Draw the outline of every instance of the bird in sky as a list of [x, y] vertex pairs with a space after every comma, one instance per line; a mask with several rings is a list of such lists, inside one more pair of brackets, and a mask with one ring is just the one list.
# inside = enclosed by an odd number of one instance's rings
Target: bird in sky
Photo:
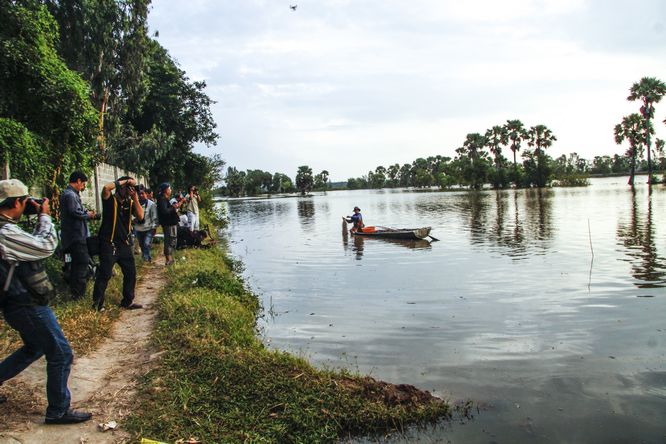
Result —
[[297, 4], [295, 5], [290, 5], [290, 8], [294, 11], [296, 11], [298, 5]]

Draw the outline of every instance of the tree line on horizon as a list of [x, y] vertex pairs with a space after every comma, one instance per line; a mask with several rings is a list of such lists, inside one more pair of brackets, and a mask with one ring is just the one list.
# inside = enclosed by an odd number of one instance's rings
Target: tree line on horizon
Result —
[[221, 180], [224, 161], [218, 156], [208, 157], [193, 152], [194, 143], [214, 145], [219, 137], [210, 109], [213, 102], [205, 92], [206, 82], [192, 81], [156, 39], [157, 35], [149, 36], [147, 22], [150, 0], [9, 0], [0, 2], [0, 158], [6, 175], [18, 178], [30, 186], [44, 187], [50, 197], [66, 184], [66, 179], [73, 170], [91, 171], [95, 164], [105, 162], [148, 176], [152, 186], [168, 181], [181, 188], [193, 183], [205, 190]]
[[[590, 161], [574, 153], [553, 158], [546, 151], [558, 139], [546, 125], [538, 125], [527, 128], [520, 119], [507, 120], [505, 124], [494, 126], [483, 133], [469, 133], [461, 147], [456, 149], [454, 158], [439, 155], [416, 159], [411, 163], [379, 166], [360, 177], [347, 179], [346, 189], [371, 189], [405, 187], [423, 188], [437, 186], [444, 190], [456, 186], [480, 189], [489, 183], [495, 190], [510, 187], [544, 187], [556, 183], [561, 186], [586, 186], [590, 175], [630, 174], [629, 185], [633, 185], [636, 171], [647, 171], [649, 185], [660, 181], [652, 175], [654, 170], [666, 172], [665, 141], [657, 138], [652, 146], [650, 138], [655, 132], [652, 123], [655, 111], [654, 105], [666, 94], [666, 84], [655, 78], [645, 77], [632, 85], [627, 101], [641, 101], [640, 112], [626, 116], [613, 128], [616, 144], [628, 143], [629, 147], [623, 155], [599, 155]], [[221, 189], [222, 194], [236, 197], [264, 194], [299, 192], [305, 194], [310, 191], [331, 189], [327, 180], [329, 173], [325, 170], [316, 176], [312, 176], [312, 169], [306, 165], [298, 168], [295, 183], [285, 174], [251, 170], [243, 172], [231, 167], [227, 171], [226, 186]], [[511, 152], [512, 162], [503, 154]], [[521, 154], [521, 163], [516, 159]]]

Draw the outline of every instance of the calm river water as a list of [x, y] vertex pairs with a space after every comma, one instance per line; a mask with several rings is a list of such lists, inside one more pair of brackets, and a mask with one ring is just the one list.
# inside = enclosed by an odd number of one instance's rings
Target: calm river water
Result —
[[[395, 383], [410, 383], [451, 401], [472, 400], [480, 407], [473, 419], [408, 434], [400, 440], [412, 442], [497, 443], [531, 442], [548, 443], [666, 443], [666, 187], [658, 185], [649, 194], [644, 175], [633, 193], [623, 178], [593, 179], [590, 187], [472, 192], [419, 192], [407, 190], [339, 191], [302, 198], [227, 201], [230, 226], [228, 233], [232, 253], [244, 262], [247, 282], [262, 297], [268, 315], [262, 326], [269, 346], [303, 355], [317, 366], [343, 367]], [[406, 227], [432, 226], [437, 242], [400, 243], [342, 236], [341, 216], [350, 214], [354, 205], [360, 206], [367, 225]]]

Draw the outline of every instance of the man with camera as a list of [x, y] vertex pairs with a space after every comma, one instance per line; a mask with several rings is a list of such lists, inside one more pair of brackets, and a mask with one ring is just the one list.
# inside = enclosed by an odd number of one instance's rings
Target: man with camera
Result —
[[181, 204], [177, 201], [171, 202], [172, 190], [170, 184], [165, 182], [160, 185], [158, 190], [157, 205], [158, 216], [159, 222], [162, 227], [164, 236], [164, 253], [167, 266], [174, 263], [174, 259], [173, 255], [177, 245], [177, 231], [179, 222], [179, 218], [177, 210]]
[[138, 199], [138, 195], [135, 188], [136, 184], [135, 179], [128, 176], [124, 176], [104, 186], [101, 194], [102, 200], [103, 217], [99, 233], [99, 251], [100, 261], [93, 291], [93, 308], [99, 311], [103, 311], [104, 297], [107, 286], [112, 274], [113, 264], [118, 263], [123, 274], [123, 297], [120, 304], [123, 309], [142, 309], [142, 305], [133, 302], [136, 282], [136, 267], [130, 240], [132, 214], [141, 222], [144, 218], [144, 211]]
[[142, 222], [135, 221], [136, 240], [141, 249], [142, 259], [146, 262], [152, 262], [151, 252], [152, 242], [155, 230], [159, 223], [158, 218], [157, 205], [148, 198], [148, 190], [142, 185], [138, 186], [139, 202], [143, 209], [144, 213], [144, 218]]
[[88, 277], [88, 268], [90, 260], [86, 241], [89, 236], [88, 220], [96, 219], [96, 212], [85, 210], [81, 200], [80, 193], [85, 190], [88, 179], [84, 172], [76, 171], [70, 175], [68, 187], [62, 193], [60, 199], [61, 245], [63, 252], [71, 256], [71, 265], [69, 282], [72, 300], [81, 299], [85, 294]]
[[[2, 284], [0, 295], [0, 305], [6, 323], [18, 332], [23, 342], [22, 346], [0, 363], [0, 384], [16, 376], [41, 356], [45, 356], [47, 373], [46, 390], [48, 403], [45, 419], [45, 424], [68, 424], [86, 421], [93, 417], [90, 413], [71, 410], [70, 405], [71, 398], [68, 386], [68, 380], [74, 355], [53, 313], [47, 304], [53, 290], [42, 261], [53, 254], [57, 245], [57, 236], [51, 221], [48, 199], [39, 200], [30, 198], [27, 187], [17, 179], [0, 180], [0, 277]], [[38, 220], [33, 234], [27, 233], [17, 225], [23, 214], [38, 214]]]
[[193, 232], [199, 230], [199, 204], [201, 201], [201, 197], [200, 197], [196, 186], [190, 185], [188, 193], [185, 197], [187, 203], [186, 204], [185, 208], [189, 225], [189, 229]]

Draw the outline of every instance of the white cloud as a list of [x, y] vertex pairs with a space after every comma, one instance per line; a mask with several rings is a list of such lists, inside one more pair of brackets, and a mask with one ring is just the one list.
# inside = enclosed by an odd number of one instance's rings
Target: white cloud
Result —
[[[154, 1], [150, 27], [160, 29], [159, 39], [193, 79], [206, 79], [210, 96], [219, 103], [212, 108], [222, 136], [218, 149], [230, 165], [294, 174], [298, 165], [309, 164], [315, 169], [328, 169], [334, 181], [360, 175], [380, 164], [402, 163], [435, 154], [450, 155], [469, 132], [480, 132], [509, 118], [520, 118], [527, 125], [542, 123], [552, 127], [559, 139], [552, 149], [552, 153], [576, 151], [585, 157], [624, 151], [613, 143], [611, 126], [638, 107], [625, 101], [629, 86], [645, 75], [666, 79], [666, 52], [663, 43], [666, 6], [661, 0], [611, 1], [587, 0], [481, 0], [467, 1], [329, 0], [300, 3], [295, 13], [285, 3], [273, 0], [235, 2], [206, 0], [188, 1], [160, 0]], [[666, 104], [659, 104], [658, 118], [666, 117]], [[665, 137], [663, 125], [658, 126], [658, 136]]]

